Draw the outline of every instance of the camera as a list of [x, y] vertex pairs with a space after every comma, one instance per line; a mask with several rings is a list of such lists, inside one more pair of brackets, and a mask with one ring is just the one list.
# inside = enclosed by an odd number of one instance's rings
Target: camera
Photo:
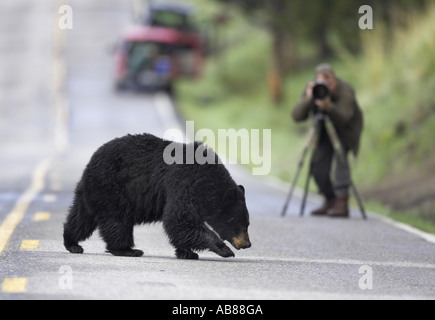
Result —
[[323, 100], [327, 98], [330, 94], [330, 89], [328, 84], [324, 81], [318, 81], [320, 80], [316, 81], [315, 85], [312, 90], [314, 100]]

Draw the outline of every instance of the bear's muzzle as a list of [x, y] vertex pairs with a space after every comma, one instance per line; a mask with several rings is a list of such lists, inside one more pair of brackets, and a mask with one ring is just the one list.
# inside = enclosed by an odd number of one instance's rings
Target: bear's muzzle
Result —
[[231, 243], [234, 248], [238, 250], [242, 249], [246, 249], [251, 247], [251, 243], [249, 239], [249, 236], [247, 230], [245, 230], [241, 232], [239, 236], [235, 237], [232, 238]]

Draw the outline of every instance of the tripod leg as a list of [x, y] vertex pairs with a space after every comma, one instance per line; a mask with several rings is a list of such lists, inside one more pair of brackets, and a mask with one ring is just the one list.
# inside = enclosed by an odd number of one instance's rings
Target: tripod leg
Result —
[[306, 202], [309, 188], [309, 184], [311, 177], [312, 173], [311, 170], [311, 166], [308, 174], [306, 182], [305, 187], [304, 193], [302, 201], [300, 213], [300, 217], [303, 217], [305, 209]]
[[304, 149], [303, 154], [299, 163], [297, 172], [295, 176], [289, 193], [280, 216], [284, 217], [286, 214], [287, 209], [294, 192], [295, 186], [304, 163], [307, 154], [310, 147], [310, 146], [314, 145], [314, 147], [317, 143], [318, 135], [319, 135], [318, 120], [315, 120], [308, 134], [306, 145]]
[[[342, 147], [336, 131], [329, 117], [325, 117], [325, 122], [326, 130], [335, 150], [337, 155], [343, 160], [341, 161], [346, 161], [347, 163], [347, 160]], [[361, 211], [362, 217], [366, 220], [367, 218], [364, 207], [362, 201], [362, 200], [352, 180], [351, 182], [351, 187], [356, 198]]]
[[296, 173], [290, 189], [290, 191], [287, 198], [282, 211], [281, 215], [283, 218], [286, 214], [287, 209], [290, 202], [292, 198], [294, 192], [295, 186], [299, 176], [301, 170], [303, 166], [304, 161], [308, 150], [308, 147], [306, 147], [303, 152], [303, 154], [298, 166], [298, 169]]
[[367, 216], [360, 196], [356, 188], [356, 187], [353, 182], [352, 182], [351, 186], [354, 194], [357, 200], [362, 216], [364, 220], [367, 220]]

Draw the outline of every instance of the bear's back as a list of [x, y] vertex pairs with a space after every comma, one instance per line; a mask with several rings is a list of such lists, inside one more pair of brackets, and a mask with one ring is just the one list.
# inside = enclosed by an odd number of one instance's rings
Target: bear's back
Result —
[[[215, 198], [218, 204], [226, 189], [235, 185], [225, 167], [221, 164], [198, 164], [195, 160], [195, 164], [166, 164], [163, 158], [164, 149], [173, 142], [164, 140], [148, 134], [130, 135], [115, 139], [101, 146], [94, 154], [84, 172], [81, 183], [87, 202], [93, 208], [105, 206], [106, 210], [101, 209], [97, 211], [123, 211], [132, 217], [136, 223], [157, 221], [161, 219], [166, 201], [177, 201], [182, 195], [190, 190], [200, 199], [210, 201]], [[183, 143], [184, 160], [188, 158], [184, 155], [188, 149]], [[194, 151], [201, 145], [195, 142]], [[214, 152], [210, 149], [214, 156], [218, 159]]]

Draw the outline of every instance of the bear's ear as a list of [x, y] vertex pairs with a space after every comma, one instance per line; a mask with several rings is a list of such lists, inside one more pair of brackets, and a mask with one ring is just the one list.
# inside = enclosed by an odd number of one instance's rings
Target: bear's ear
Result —
[[239, 196], [238, 194], [238, 190], [235, 188], [230, 188], [225, 192], [223, 200], [224, 204], [231, 204], [237, 200]]
[[245, 189], [243, 185], [240, 185], [238, 186], [241, 191], [242, 191], [243, 195], [245, 195]]

